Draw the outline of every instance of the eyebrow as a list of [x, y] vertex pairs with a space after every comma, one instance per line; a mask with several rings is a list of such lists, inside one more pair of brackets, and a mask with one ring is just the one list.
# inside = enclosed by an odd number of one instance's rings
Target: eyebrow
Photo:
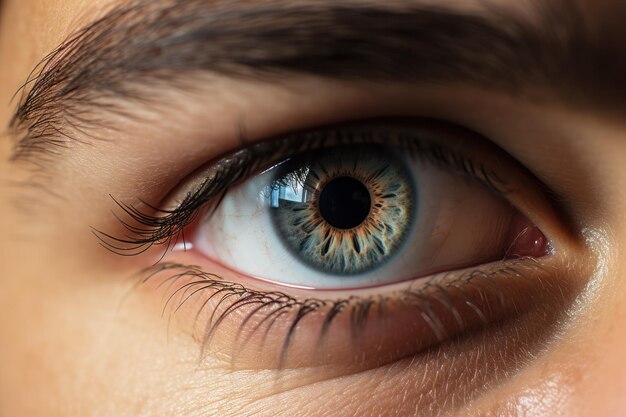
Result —
[[27, 158], [33, 155], [56, 155], [72, 138], [72, 133], [98, 126], [100, 112], [114, 111], [115, 99], [143, 100], [142, 87], [165, 83], [174, 86], [187, 75], [204, 72], [268, 82], [279, 82], [285, 74], [309, 74], [336, 79], [393, 82], [401, 81], [421, 83], [461, 83], [515, 94], [546, 87], [567, 102], [588, 104], [616, 103], [626, 98], [626, 60], [620, 52], [621, 32], [610, 29], [619, 25], [603, 25], [592, 34], [580, 12], [570, 0], [536, 2], [537, 18], [533, 20], [495, 9], [472, 13], [437, 7], [397, 3], [394, 7], [370, 4], [251, 2], [240, 0], [217, 2], [201, 0], [140, 0], [119, 6], [77, 32], [46, 57], [26, 80], [10, 129], [17, 138], [13, 159]]

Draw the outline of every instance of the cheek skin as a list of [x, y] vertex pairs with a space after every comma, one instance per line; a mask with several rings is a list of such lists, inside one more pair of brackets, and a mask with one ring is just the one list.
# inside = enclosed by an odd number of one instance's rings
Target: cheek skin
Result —
[[[495, 362], [480, 359], [495, 354], [484, 349], [486, 339], [493, 346], [500, 337], [514, 341], [518, 326], [512, 332], [504, 329], [465, 341], [446, 353], [465, 363], [480, 364], [468, 375], [465, 366], [457, 366], [435, 351], [415, 361], [409, 360], [359, 374], [328, 380], [328, 372], [322, 369], [284, 371], [279, 377], [272, 371], [234, 371], [210, 360], [198, 363], [197, 344], [174, 331], [165, 332], [165, 320], [160, 319], [160, 303], [147, 302], [133, 294], [126, 276], [117, 277], [95, 271], [80, 263], [75, 268], [57, 269], [58, 275], [33, 268], [23, 269], [21, 278], [31, 277], [30, 283], [12, 291], [13, 299], [2, 305], [2, 317], [10, 316], [13, 323], [36, 323], [38, 331], [11, 330], [3, 320], [2, 329], [13, 333], [13, 342], [5, 352], [2, 371], [19, 376], [20, 385], [29, 389], [13, 391], [11, 404], [19, 411], [7, 415], [21, 415], [26, 409], [36, 415], [42, 409], [52, 410], [48, 415], [71, 416], [93, 415], [93, 410], [101, 410], [104, 415], [122, 415], [133, 409], [133, 415], [172, 415], [173, 410], [201, 410], [206, 414], [236, 415], [240, 404], [255, 401], [254, 408], [262, 415], [289, 415], [293, 409], [306, 410], [310, 415], [342, 409], [349, 415], [357, 404], [365, 405], [368, 411], [377, 412], [394, 409], [409, 415], [416, 409], [436, 409], [444, 399], [457, 397], [449, 390], [460, 385], [470, 391], [477, 390], [496, 373], [503, 372], [503, 365], [519, 356], [515, 343], [510, 343], [511, 350]], [[86, 282], [77, 279], [62, 285], [64, 277], [86, 275], [95, 280]], [[47, 266], [57, 257], [42, 258]], [[431, 387], [438, 387], [437, 396], [429, 394]], [[529, 335], [544, 328], [539, 329], [528, 328]], [[325, 398], [321, 404], [310, 398]], [[410, 399], [398, 406], [403, 396]], [[524, 340], [534, 338], [521, 335]], [[538, 323], [536, 318], [528, 321]]]

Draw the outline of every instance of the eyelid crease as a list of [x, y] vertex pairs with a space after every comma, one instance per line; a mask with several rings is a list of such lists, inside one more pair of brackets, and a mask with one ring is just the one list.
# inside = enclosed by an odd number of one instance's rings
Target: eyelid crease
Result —
[[135, 256], [143, 253], [155, 245], [164, 246], [163, 255], [180, 241], [185, 242], [185, 228], [195, 220], [203, 207], [210, 204], [209, 211], [217, 208], [226, 192], [233, 186], [252, 175], [262, 171], [292, 156], [323, 148], [344, 145], [381, 144], [395, 147], [408, 154], [452, 172], [474, 179], [496, 194], [503, 195], [516, 191], [498, 173], [466, 155], [462, 152], [431, 137], [435, 135], [478, 135], [463, 128], [432, 120], [425, 120], [415, 124], [384, 122], [355, 122], [283, 135], [276, 139], [255, 143], [216, 160], [201, 172], [204, 178], [189, 190], [183, 187], [181, 201], [175, 208], [165, 208], [140, 200], [141, 208], [120, 201], [110, 196], [123, 213], [115, 216], [125, 231], [123, 237], [93, 229], [93, 233], [107, 250], [122, 256]]

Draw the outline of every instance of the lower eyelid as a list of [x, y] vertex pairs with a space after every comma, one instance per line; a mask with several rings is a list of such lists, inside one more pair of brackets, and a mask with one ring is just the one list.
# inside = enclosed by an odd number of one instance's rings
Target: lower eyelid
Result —
[[280, 369], [328, 365], [344, 368], [367, 369], [414, 355], [427, 348], [456, 337], [461, 333], [485, 327], [519, 315], [537, 305], [557, 299], [564, 300], [567, 292], [557, 277], [562, 268], [555, 257], [548, 256], [540, 260], [526, 259], [499, 262], [476, 269], [438, 275], [388, 289], [378, 289], [374, 295], [360, 294], [334, 298], [328, 294], [310, 294], [292, 296], [280, 293], [252, 290], [196, 268], [178, 264], [163, 263], [146, 271], [146, 285], [161, 288], [167, 301], [164, 311], [175, 318], [180, 328], [198, 340], [203, 355], [211, 355], [238, 369]]

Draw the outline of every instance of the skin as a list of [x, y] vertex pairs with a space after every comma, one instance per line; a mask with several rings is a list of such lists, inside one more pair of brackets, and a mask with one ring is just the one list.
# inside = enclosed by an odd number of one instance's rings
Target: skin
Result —
[[[184, 110], [171, 115], [163, 104], [144, 111], [154, 124], [111, 117], [109, 122], [123, 125], [122, 132], [99, 131], [106, 140], [96, 146], [77, 146], [72, 157], [59, 164], [50, 190], [69, 198], [59, 201], [12, 185], [31, 178], [31, 170], [9, 161], [14, 141], [7, 132], [0, 139], [0, 227], [4, 237], [0, 242], [0, 416], [203, 415], [409, 415], [448, 415], [615, 416], [626, 414], [626, 336], [621, 325], [626, 316], [625, 292], [626, 198], [626, 126], [613, 111], [587, 111], [568, 106], [540, 90], [522, 98], [464, 87], [388, 85], [369, 86], [307, 77], [288, 77], [282, 87], [210, 76], [192, 97], [158, 90], [170, 106]], [[436, 350], [391, 364], [327, 369], [316, 366], [285, 369], [280, 378], [263, 364], [233, 369], [211, 355], [198, 361], [198, 343], [189, 333], [189, 312], [182, 312], [168, 332], [167, 320], [161, 317], [162, 295], [152, 287], [135, 290], [131, 275], [145, 260], [120, 259], [102, 250], [89, 231], [89, 226], [107, 226], [113, 204], [106, 197], [112, 190], [122, 199], [137, 197], [137, 188], [173, 187], [188, 170], [237, 145], [233, 124], [244, 113], [254, 139], [284, 131], [349, 118], [400, 114], [445, 119], [479, 130], [557, 190], [573, 219], [571, 228], [533, 198], [526, 205], [538, 214], [533, 220], [556, 240], [566, 261], [556, 266], [559, 290], [547, 290], [545, 306], [515, 324], [475, 335], [449, 348], [445, 356]], [[114, 1], [65, 1], [4, 0], [0, 15], [0, 103], [8, 103], [33, 67], [72, 32]], [[161, 155], [175, 154], [185, 149], [190, 156], [162, 165]], [[14, 106], [0, 106], [0, 125], [8, 125]], [[456, 1], [450, 7], [474, 7], [474, 3]], [[454, 373], [460, 368], [475, 369], [475, 375]], [[462, 365], [453, 365], [448, 358], [456, 356]], [[594, 1], [586, 4], [591, 19]], [[499, 347], [514, 340], [509, 351]], [[207, 121], [213, 126], [206, 139]], [[168, 124], [158, 124], [166, 113]], [[154, 163], [164, 166], [154, 174]], [[127, 155], [142, 155], [130, 162]]]

